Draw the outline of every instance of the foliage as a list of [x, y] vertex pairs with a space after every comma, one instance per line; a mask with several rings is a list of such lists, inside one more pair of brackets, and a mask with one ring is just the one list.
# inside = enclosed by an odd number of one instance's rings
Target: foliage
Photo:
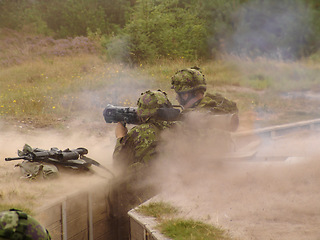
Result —
[[154, 62], [164, 58], [171, 59], [179, 59], [198, 60], [211, 58], [218, 59], [220, 55], [225, 53], [254, 58], [262, 56], [277, 59], [291, 59], [307, 57], [317, 52], [320, 46], [320, 6], [318, 0], [268, 0], [232, 0], [228, 1], [216, 0], [87, 0], [0, 0], [0, 28], [6, 28], [58, 38], [64, 38], [80, 36], [87, 36], [91, 33], [100, 32], [100, 43], [102, 52], [108, 55], [108, 59], [115, 59], [132, 64], [150, 61]]
[[225, 240], [232, 239], [226, 235], [224, 230], [220, 229], [208, 224], [203, 223], [199, 221], [179, 219], [173, 219], [166, 221], [162, 222], [159, 227], [164, 234], [174, 240], [192, 239], [195, 240]]
[[180, 218], [174, 218], [177, 214], [179, 212], [177, 208], [173, 207], [171, 204], [161, 201], [159, 202], [153, 202], [139, 206], [140, 207], [136, 210], [140, 213], [147, 216], [155, 217], [160, 224], [156, 227], [164, 234], [171, 239], [177, 240], [188, 239], [200, 240], [204, 239], [209, 240], [226, 240], [231, 239], [225, 234], [224, 230], [220, 229], [208, 224], [199, 221], [179, 219]]
[[0, 66], [5, 67], [13, 65], [21, 64], [28, 61], [41, 59], [46, 60], [48, 56], [50, 58], [56, 56], [60, 57], [69, 56], [73, 56], [77, 55], [86, 54], [99, 53], [95, 43], [86, 37], [79, 37], [64, 39], [58, 39], [56, 40], [51, 37], [40, 37], [42, 36], [26, 33], [22, 33], [15, 31], [7, 29], [0, 29], [0, 44], [2, 48], [0, 52]]
[[166, 1], [148, 0], [139, 0], [137, 4], [130, 21], [126, 26], [124, 30], [129, 35], [129, 47], [131, 56], [135, 62], [141, 62], [145, 60], [156, 60], [160, 58], [166, 58], [175, 59], [180, 58], [195, 59], [207, 56], [206, 41], [206, 31], [205, 22], [199, 17], [198, 12], [191, 8], [182, 8], [178, 6], [179, 1], [165, 0]]
[[4, 69], [0, 73], [0, 116], [9, 116], [22, 119], [28, 118], [47, 123], [49, 118], [51, 122], [55, 122], [55, 119], [64, 117], [67, 118], [70, 113], [78, 110], [84, 107], [84, 105], [78, 105], [80, 101], [79, 92], [86, 90], [93, 91], [101, 87], [102, 77], [99, 82], [94, 76], [86, 77], [87, 72], [91, 72], [95, 65], [102, 64], [99, 60], [91, 56], [82, 56], [80, 57], [65, 57], [62, 59], [52, 58], [51, 61], [34, 61]]
[[19, 1], [5, 0], [1, 0], [0, 3], [0, 28], [20, 29], [21, 28], [23, 24], [23, 20], [24, 10], [27, 6], [27, 2], [25, 1]]
[[[319, 90], [319, 57], [316, 53], [310, 58], [294, 62], [290, 62], [261, 58], [253, 59], [227, 56], [223, 59], [212, 61], [204, 61], [180, 59], [176, 60], [164, 59], [157, 60], [157, 64], [145, 63], [138, 66], [129, 68], [123, 64], [107, 62], [97, 53], [96, 48], [91, 39], [102, 42], [104, 38], [100, 31], [90, 33], [89, 38], [79, 37], [64, 39], [55, 39], [48, 37], [40, 37], [36, 35], [29, 35], [6, 29], [1, 29], [0, 34], [0, 43], [3, 47], [0, 52], [0, 118], [6, 119], [13, 118], [37, 122], [37, 126], [42, 125], [61, 123], [58, 119], [69, 120], [76, 116], [81, 111], [88, 115], [88, 110], [101, 117], [101, 109], [109, 103], [116, 105], [135, 104], [138, 95], [147, 89], [156, 89], [160, 88], [168, 93], [170, 100], [175, 101], [175, 92], [170, 88], [171, 77], [176, 71], [189, 66], [199, 66], [205, 75], [207, 82], [208, 92], [220, 92], [225, 96], [237, 102], [241, 114], [249, 110], [264, 109], [271, 109], [284, 115], [281, 121], [290, 122], [289, 116], [297, 120], [297, 112], [305, 112], [304, 116], [300, 113], [299, 118], [309, 119], [319, 112], [314, 110], [318, 106], [317, 98], [311, 98], [307, 92]], [[109, 50], [115, 48], [122, 49], [127, 46], [125, 40], [117, 44], [107, 45]], [[305, 97], [285, 97], [286, 92], [294, 92], [302, 94], [302, 90], [307, 93]], [[123, 56], [128, 57], [128, 52], [124, 51]], [[271, 121], [266, 118], [266, 125]], [[289, 110], [292, 114], [288, 115]]]
[[201, 0], [199, 5], [200, 11], [199, 9], [200, 14], [199, 15], [206, 23], [207, 31], [208, 33], [207, 38], [207, 42], [208, 50], [213, 58], [218, 57], [219, 53], [226, 51], [225, 46], [227, 40], [232, 37], [235, 29], [234, 29], [237, 22], [234, 21], [233, 16], [235, 12], [239, 9], [241, 5], [249, 0], [234, 0], [230, 1], [212, 0]]
[[53, 34], [55, 38], [61, 38], [79, 36], [86, 36], [86, 32], [88, 28], [94, 32], [98, 29], [102, 30], [104, 34], [111, 34], [118, 31], [122, 27], [125, 25], [131, 5], [135, 2], [132, 0], [119, 0], [115, 1], [109, 0], [104, 1], [98, 0], [66, 0], [37, 0], [33, 1], [25, 0], [0, 0], [0, 28], [3, 27], [10, 28], [16, 30], [21, 29], [25, 25], [31, 25], [36, 29], [32, 29], [36, 32], [44, 34]]

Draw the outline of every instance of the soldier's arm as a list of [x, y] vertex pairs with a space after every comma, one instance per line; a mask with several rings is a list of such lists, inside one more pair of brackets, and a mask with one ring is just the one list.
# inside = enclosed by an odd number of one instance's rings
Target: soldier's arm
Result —
[[118, 122], [115, 130], [115, 134], [117, 139], [122, 138], [127, 135], [128, 130], [122, 123]]
[[122, 137], [120, 137], [121, 134], [118, 135], [119, 137], [116, 142], [115, 148], [113, 154], [113, 162], [115, 167], [126, 167], [130, 165], [134, 158], [134, 154], [135, 150], [133, 139], [133, 133], [135, 132], [134, 128], [133, 128]]

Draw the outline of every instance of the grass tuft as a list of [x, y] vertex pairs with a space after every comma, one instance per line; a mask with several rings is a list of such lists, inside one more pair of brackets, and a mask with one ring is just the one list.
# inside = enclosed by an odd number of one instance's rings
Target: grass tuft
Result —
[[174, 219], [165, 221], [160, 224], [159, 227], [164, 234], [170, 238], [174, 240], [183, 240], [187, 239], [194, 240], [223, 240], [232, 239], [228, 236], [227, 236], [225, 231], [221, 229], [208, 224], [203, 223], [199, 221], [179, 219]]
[[160, 201], [161, 202], [152, 202], [148, 204], [140, 206], [137, 210], [140, 213], [146, 216], [151, 216], [157, 219], [159, 223], [157, 227], [163, 234], [172, 239], [177, 240], [182, 240], [186, 239], [195, 240], [227, 240], [231, 239], [224, 230], [202, 222], [198, 221], [175, 218], [179, 212], [179, 210], [171, 205], [171, 204]]

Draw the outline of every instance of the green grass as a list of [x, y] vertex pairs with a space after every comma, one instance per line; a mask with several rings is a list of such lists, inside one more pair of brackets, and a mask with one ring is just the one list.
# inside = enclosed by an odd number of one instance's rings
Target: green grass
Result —
[[157, 229], [166, 236], [174, 240], [182, 240], [186, 239], [195, 240], [229, 240], [231, 239], [225, 230], [202, 222], [190, 219], [186, 219], [178, 218], [179, 210], [168, 203], [160, 201], [161, 202], [152, 202], [148, 204], [140, 206], [137, 210], [140, 213], [146, 216], [151, 216], [155, 218], [158, 222]]
[[[101, 110], [108, 104], [134, 106], [140, 93], [148, 89], [161, 89], [167, 92], [169, 98], [173, 103], [177, 104], [174, 91], [170, 89], [172, 76], [176, 71], [187, 67], [200, 66], [206, 78], [208, 91], [212, 92], [216, 91], [237, 102], [241, 114], [252, 111], [263, 110], [271, 111], [279, 115], [290, 112], [290, 118], [279, 118], [279, 123], [283, 122], [292, 121], [295, 115], [299, 118], [311, 118], [319, 116], [317, 109], [318, 101], [310, 101], [307, 106], [299, 104], [300, 99], [293, 101], [281, 97], [280, 94], [288, 91], [319, 90], [320, 78], [320, 64], [316, 57], [294, 62], [286, 62], [279, 60], [271, 60], [262, 58], [254, 60], [239, 58], [232, 56], [225, 56], [219, 60], [202, 62], [191, 62], [183, 59], [173, 60], [160, 60], [155, 64], [143, 64], [132, 68], [103, 60], [100, 55], [86, 52], [57, 57], [49, 54], [54, 45], [49, 49], [39, 47], [37, 53], [42, 52], [47, 54], [41, 55], [23, 49], [31, 46], [19, 45], [7, 46], [5, 53], [0, 54], [0, 59], [7, 59], [11, 56], [19, 57], [18, 51], [24, 52], [20, 63], [13, 62], [4, 66], [0, 69], [0, 119], [11, 120], [21, 120], [36, 123], [36, 126], [43, 126], [62, 127], [61, 123], [72, 120], [79, 114], [87, 115], [88, 111], [95, 116], [101, 116]], [[57, 42], [55, 46], [61, 46]], [[272, 123], [265, 121], [267, 125]]]
[[[61, 115], [66, 113], [72, 103], [72, 99], [76, 98], [78, 93], [87, 89], [89, 90], [100, 89], [102, 79], [95, 80], [94, 76], [94, 72], [88, 73], [93, 66], [100, 64], [94, 56], [84, 56], [80, 57], [70, 57], [57, 59], [52, 63], [48, 63], [44, 61], [34, 61], [4, 69], [0, 71], [0, 86], [1, 90], [0, 95], [1, 102], [0, 111], [0, 115], [7, 115], [20, 117], [23, 116], [56, 115]], [[66, 105], [62, 107], [62, 99]]]
[[158, 226], [164, 234], [168, 237], [174, 240], [183, 240], [187, 239], [192, 240], [226, 240], [231, 239], [224, 230], [220, 229], [208, 224], [203, 223], [199, 221], [180, 219], [174, 219], [165, 221]]

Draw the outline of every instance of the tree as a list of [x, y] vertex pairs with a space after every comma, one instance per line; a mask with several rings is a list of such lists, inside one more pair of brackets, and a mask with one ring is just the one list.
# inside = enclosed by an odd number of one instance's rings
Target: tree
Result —
[[194, 59], [208, 56], [206, 45], [207, 32], [204, 19], [199, 18], [199, 13], [192, 8], [180, 8], [178, 0], [138, 0], [136, 7], [131, 17], [130, 21], [125, 27], [124, 31], [129, 37], [129, 49], [132, 57], [135, 62], [140, 62], [146, 60], [153, 60], [164, 57]]

